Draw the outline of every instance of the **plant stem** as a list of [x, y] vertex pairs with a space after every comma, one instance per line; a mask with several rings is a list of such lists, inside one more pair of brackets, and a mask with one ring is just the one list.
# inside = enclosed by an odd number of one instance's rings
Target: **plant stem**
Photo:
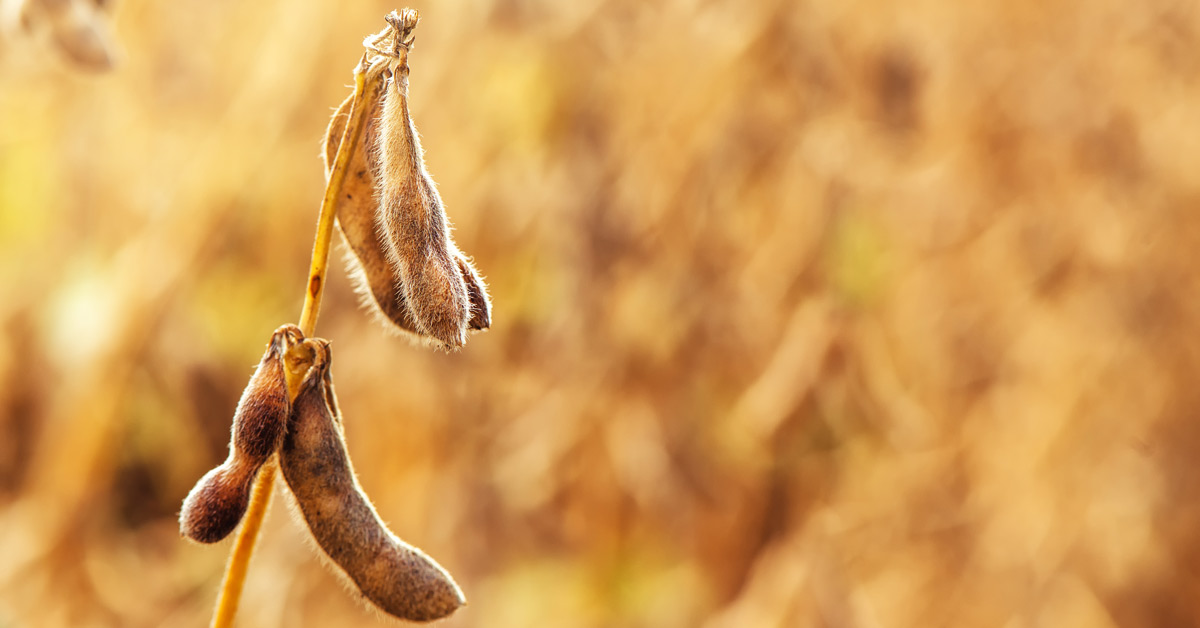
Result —
[[271, 498], [271, 491], [277, 468], [276, 460], [272, 458], [261, 469], [252, 493], [250, 505], [231, 552], [211, 626], [224, 628], [232, 626], [237, 610], [248, 566], [263, 519]]
[[[322, 297], [336, 210], [336, 203], [345, 182], [348, 163], [362, 134], [365, 121], [364, 95], [367, 83], [368, 67], [365, 54], [355, 73], [355, 85], [354, 98], [332, 170], [328, 179], [318, 221], [311, 264], [299, 326], [306, 337], [314, 334]], [[277, 460], [273, 457], [261, 469], [255, 482], [249, 506], [231, 552], [213, 616], [211, 628], [228, 628], [232, 626], [238, 607], [248, 567], [271, 496], [277, 469]], [[289, 393], [294, 399], [299, 387], [289, 380]]]

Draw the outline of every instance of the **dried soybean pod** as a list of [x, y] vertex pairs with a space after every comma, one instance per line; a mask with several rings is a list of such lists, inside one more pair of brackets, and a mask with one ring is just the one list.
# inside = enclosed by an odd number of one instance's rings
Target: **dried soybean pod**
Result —
[[294, 495], [300, 511], [318, 546], [351, 581], [368, 602], [389, 615], [413, 621], [430, 621], [447, 616], [466, 602], [462, 592], [444, 569], [420, 550], [403, 542], [387, 529], [357, 482], [345, 445], [330, 372], [331, 358], [327, 341], [312, 339], [316, 356], [295, 400], [286, 437], [280, 453], [280, 465], [284, 479]]
[[482, 330], [490, 327], [491, 319], [491, 305], [486, 286], [478, 274], [470, 260], [461, 251], [455, 250], [455, 256], [456, 262], [459, 268], [467, 289], [471, 311], [471, 317], [469, 321], [469, 327], [474, 330]]
[[465, 342], [471, 307], [467, 287], [456, 259], [443, 204], [423, 161], [423, 153], [408, 107], [408, 52], [418, 20], [417, 11], [405, 9], [388, 15], [386, 20], [395, 33], [391, 39], [392, 49], [379, 51], [389, 56], [391, 75], [385, 91], [377, 145], [379, 164], [379, 211], [377, 216], [389, 261], [399, 273], [401, 288], [419, 329], [435, 338], [448, 347], [461, 347]]
[[[348, 272], [363, 302], [378, 316], [392, 323], [401, 330], [417, 336], [421, 335], [384, 251], [384, 245], [376, 228], [376, 214], [378, 203], [375, 193], [378, 167], [375, 153], [368, 148], [375, 145], [381, 101], [377, 92], [368, 102], [367, 119], [363, 141], [356, 147], [349, 164], [350, 172], [337, 206], [338, 229], [350, 250], [346, 258]], [[489, 328], [491, 307], [486, 286], [467, 257], [460, 251], [456, 251], [455, 257], [467, 289], [471, 306], [470, 330], [482, 330]], [[326, 135], [324, 157], [327, 177], [330, 171], [340, 143], [353, 99], [353, 94], [345, 100], [332, 117]]]
[[201, 543], [214, 543], [224, 538], [238, 525], [246, 511], [252, 482], [261, 467], [281, 446], [290, 410], [290, 405], [285, 377], [283, 356], [289, 345], [301, 341], [304, 337], [295, 325], [286, 325], [276, 330], [260, 363], [243, 393], [233, 419], [229, 456], [223, 463], [203, 476], [184, 500], [180, 515], [180, 530], [183, 535]]
[[[346, 258], [348, 272], [363, 303], [380, 317], [394, 324], [397, 329], [416, 337], [421, 336], [386, 256], [383, 242], [376, 230], [376, 168], [370, 147], [374, 145], [384, 86], [380, 76], [381, 65], [367, 71], [375, 73], [368, 75], [365, 103], [367, 120], [362, 139], [351, 156], [342, 195], [338, 200], [336, 210], [338, 229], [350, 250]], [[324, 155], [326, 176], [330, 174], [350, 112], [353, 94], [342, 103], [332, 118], [326, 136]]]

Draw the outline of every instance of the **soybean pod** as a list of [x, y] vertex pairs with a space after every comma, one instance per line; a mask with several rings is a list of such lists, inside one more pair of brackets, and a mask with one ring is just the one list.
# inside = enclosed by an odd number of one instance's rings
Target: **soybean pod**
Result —
[[252, 482], [264, 463], [278, 450], [283, 438], [291, 407], [285, 378], [283, 357], [289, 345], [304, 338], [295, 325], [285, 325], [275, 331], [259, 364], [243, 393], [233, 417], [229, 455], [225, 461], [202, 477], [184, 500], [180, 515], [180, 530], [184, 536], [202, 543], [214, 543], [224, 538], [239, 524], [247, 509]]
[[447, 616], [466, 602], [463, 594], [448, 572], [422, 551], [402, 541], [385, 526], [356, 479], [346, 448], [330, 372], [331, 356], [327, 340], [311, 339], [304, 342], [313, 344], [315, 359], [294, 402], [286, 437], [280, 452], [280, 464], [283, 476], [295, 499], [305, 523], [322, 552], [340, 569], [368, 602], [389, 615], [413, 621], [429, 621]]

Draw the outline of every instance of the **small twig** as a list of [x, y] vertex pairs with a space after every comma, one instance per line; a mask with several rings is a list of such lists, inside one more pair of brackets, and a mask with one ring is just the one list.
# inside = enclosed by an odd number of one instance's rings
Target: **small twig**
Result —
[[[332, 236], [337, 199], [341, 193], [347, 174], [347, 165], [362, 134], [365, 122], [364, 96], [379, 78], [379, 72], [369, 67], [365, 54], [355, 72], [355, 90], [349, 118], [343, 134], [334, 165], [329, 175], [318, 221], [311, 264], [299, 326], [306, 337], [314, 333], [320, 307]], [[254, 550], [260, 528], [270, 500], [277, 468], [276, 460], [272, 458], [260, 471], [256, 480], [249, 507], [232, 549], [213, 616], [212, 628], [228, 628], [232, 625], [239, 603], [249, 562]], [[294, 398], [300, 389], [289, 375], [289, 394]]]

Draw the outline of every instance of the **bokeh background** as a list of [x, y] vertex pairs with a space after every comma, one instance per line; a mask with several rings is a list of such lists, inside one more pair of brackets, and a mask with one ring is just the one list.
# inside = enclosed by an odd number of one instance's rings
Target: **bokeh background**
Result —
[[[336, 345], [336, 381], [359, 479], [393, 529], [437, 558], [461, 583], [470, 601], [446, 627], [1075, 627], [1200, 625], [1200, 18], [1196, 4], [1172, 0], [1072, 2], [791, 1], [479, 0], [424, 4], [411, 75], [413, 113], [462, 248], [474, 256], [494, 295], [494, 327], [449, 356], [390, 337], [361, 309], [337, 261], [317, 331]], [[202, 547], [179, 538], [175, 514], [194, 481], [225, 457], [231, 411], [273, 328], [298, 318], [323, 179], [319, 148], [329, 113], [345, 97], [362, 41], [396, 5], [376, 2], [120, 1], [112, 19], [122, 58], [110, 74], [80, 73], [43, 39], [10, 35], [0, 46], [0, 623], [0, 627], [206, 626], [230, 543]], [[278, 490], [246, 583], [240, 626], [383, 626], [324, 567], [288, 510], [286, 489]]]

